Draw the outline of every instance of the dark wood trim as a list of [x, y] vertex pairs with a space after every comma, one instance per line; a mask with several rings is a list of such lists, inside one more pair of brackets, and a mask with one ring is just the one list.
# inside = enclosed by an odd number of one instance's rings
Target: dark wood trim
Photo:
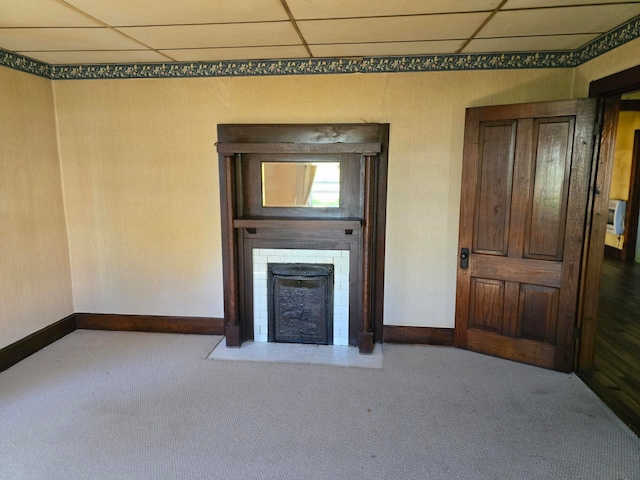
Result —
[[640, 89], [640, 65], [628, 69], [592, 82], [590, 84], [589, 93], [589, 97], [609, 97], [634, 91]]
[[590, 83], [589, 96], [598, 98], [602, 117], [599, 149], [596, 153], [590, 198], [583, 264], [581, 269], [582, 285], [579, 306], [580, 316], [578, 322], [580, 332], [576, 371], [588, 375], [593, 369], [601, 269], [604, 253], [604, 243], [616, 132], [622, 94], [640, 90], [640, 65], [631, 68], [603, 78]]
[[600, 277], [604, 255], [606, 227], [608, 214], [609, 194], [619, 110], [619, 97], [600, 100], [600, 108], [602, 117], [600, 141], [596, 148], [594, 164], [592, 175], [585, 236], [583, 262], [581, 270], [581, 291], [579, 301], [579, 316], [577, 324], [580, 328], [580, 337], [578, 341], [578, 361], [574, 368], [578, 372], [588, 372], [592, 370], [595, 345], [596, 322], [597, 316]]
[[75, 313], [77, 328], [82, 329], [118, 331], [130, 331], [164, 333], [202, 334], [211, 335], [224, 335], [224, 319], [213, 317], [194, 317], [172, 316], [138, 315], [108, 314]]
[[362, 258], [362, 307], [361, 305], [362, 317], [358, 335], [358, 345], [360, 353], [369, 354], [373, 352], [373, 334], [371, 312], [372, 294], [371, 290], [372, 268], [372, 257], [371, 259], [374, 213], [373, 197], [374, 181], [373, 175], [374, 171], [374, 156], [368, 155], [364, 155], [364, 190], [363, 213]]
[[[580, 297], [581, 278], [579, 274], [582, 262], [586, 237], [585, 226], [588, 222], [592, 167], [594, 160], [593, 156], [597, 134], [597, 101], [593, 99], [581, 99], [578, 105], [574, 151], [571, 167], [571, 176], [568, 210], [565, 231], [566, 245], [572, 242], [573, 248], [564, 248], [563, 257], [562, 289], [573, 292], [569, 298], [561, 294], [558, 309], [558, 327], [556, 333], [556, 350], [554, 369], [567, 372], [575, 370], [575, 355], [577, 344], [575, 331], [579, 321], [580, 310], [578, 304]], [[579, 158], [583, 159], [578, 164], [574, 161]], [[564, 329], [559, 327], [564, 319]]]
[[454, 342], [454, 328], [417, 327], [405, 326], [394, 326], [386, 325], [383, 327], [384, 337], [383, 341], [386, 343], [417, 344], [453, 346]]
[[620, 111], [640, 111], [640, 100], [622, 100], [621, 102]]
[[[361, 197], [362, 155], [357, 153], [334, 154], [330, 153], [319, 153], [317, 154], [239, 154], [237, 162], [239, 169], [239, 173], [235, 179], [237, 184], [236, 203], [242, 207], [237, 209], [236, 219], [278, 219], [337, 220], [361, 218]], [[339, 188], [340, 192], [339, 207], [319, 207], [309, 208], [302, 206], [284, 206], [276, 207], [263, 205], [263, 188], [262, 184], [263, 166], [264, 162], [272, 163], [323, 162], [338, 163], [340, 172]], [[325, 145], [331, 144], [318, 144], [320, 149]]]
[[389, 135], [389, 124], [380, 124], [378, 129], [379, 141], [382, 147], [377, 159], [375, 176], [376, 180], [374, 187], [375, 210], [373, 242], [373, 248], [374, 256], [372, 264], [373, 290], [373, 324], [374, 342], [382, 342], [383, 332], [384, 294], [386, 231], [387, 193]]
[[363, 222], [359, 219], [338, 219], [334, 220], [320, 219], [315, 220], [303, 219], [246, 219], [240, 218], [233, 221], [234, 228], [261, 228], [284, 229], [291, 229], [296, 228], [301, 229], [326, 230], [337, 229], [352, 230], [359, 229]]
[[224, 301], [226, 346], [239, 347], [244, 340], [239, 323], [238, 306], [239, 299], [237, 274], [238, 270], [237, 245], [237, 233], [233, 226], [233, 221], [237, 214], [235, 176], [235, 154], [224, 155], [223, 160], [220, 164], [221, 183], [220, 190], [222, 213], [221, 217], [222, 227], [223, 266], [224, 292]]
[[[335, 240], [338, 233], [349, 236], [350, 243], [362, 241], [364, 226], [363, 218], [364, 158], [376, 159], [370, 167], [369, 193], [373, 206], [368, 225], [370, 229], [368, 277], [369, 281], [368, 320], [362, 342], [373, 343], [382, 339], [387, 178], [389, 124], [383, 124], [248, 124], [222, 125], [218, 126], [218, 142], [223, 250], [223, 277], [225, 288], [225, 318], [228, 325], [235, 325], [230, 316], [230, 307], [235, 303], [238, 330], [228, 333], [227, 346], [232, 338], [238, 338], [238, 345], [253, 335], [249, 325], [252, 319], [252, 283], [247, 280], [252, 261], [247, 249], [255, 237], [275, 239], [276, 231], [280, 239], [288, 241], [293, 233], [303, 242], [298, 248], [308, 248], [303, 245], [318, 240]], [[348, 197], [340, 200], [348, 207], [338, 212], [326, 212], [321, 209], [274, 209], [260, 208], [262, 194], [259, 188], [260, 170], [255, 168], [260, 160], [268, 155], [309, 154], [342, 155], [341, 166], [349, 166], [348, 185], [340, 190]], [[350, 310], [349, 343], [358, 346], [362, 321], [362, 303], [353, 298], [357, 308], [357, 316]], [[352, 271], [358, 271], [357, 285], [359, 296], [363, 285], [361, 244], [357, 249], [358, 254], [350, 256]], [[305, 217], [307, 221], [324, 219], [334, 223], [312, 223], [306, 224], [276, 223]], [[335, 220], [356, 221], [353, 225]], [[233, 157], [235, 168], [228, 166]], [[237, 277], [233, 278], [232, 270], [236, 271]], [[232, 295], [231, 289], [236, 289], [236, 295]], [[232, 209], [230, 201], [236, 202]], [[255, 221], [264, 222], [256, 226]], [[348, 195], [351, 191], [358, 195]]]
[[628, 200], [626, 212], [623, 250], [622, 257], [625, 262], [634, 262], [637, 238], [638, 234], [638, 214], [640, 210], [640, 130], [635, 130], [632, 154], [632, 159]]
[[623, 251], [619, 249], [612, 246], [608, 245], [605, 244], [604, 249], [604, 255], [607, 257], [619, 260], [622, 259]]
[[137, 331], [144, 332], [225, 335], [224, 319], [213, 317], [194, 317], [104, 314], [77, 313], [64, 318], [5, 347], [0, 350], [0, 372], [5, 370], [77, 329], [120, 331]]
[[374, 155], [380, 152], [382, 146], [378, 143], [217, 143], [217, 149], [218, 153], [224, 155], [249, 153], [262, 154], [335, 154], [356, 153]]
[[70, 333], [76, 330], [76, 316], [73, 314], [25, 337], [12, 344], [0, 349], [0, 371], [4, 371], [19, 362]]

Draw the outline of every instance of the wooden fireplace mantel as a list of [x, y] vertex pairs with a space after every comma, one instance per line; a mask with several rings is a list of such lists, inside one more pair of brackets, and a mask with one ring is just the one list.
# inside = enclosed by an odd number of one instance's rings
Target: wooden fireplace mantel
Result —
[[362, 219], [314, 219], [312, 220], [304, 218], [282, 219], [262, 219], [238, 218], [233, 221], [234, 228], [241, 228], [292, 229], [296, 228], [301, 229], [321, 230], [332, 229], [337, 229], [354, 230], [359, 229], [362, 225]]
[[217, 149], [218, 153], [224, 155], [232, 155], [246, 153], [302, 154], [351, 153], [358, 153], [366, 155], [376, 155], [381, 152], [381, 147], [380, 143], [343, 143], [340, 142], [336, 143], [217, 143]]
[[[350, 267], [349, 344], [358, 346], [361, 353], [372, 353], [375, 342], [382, 342], [382, 329], [387, 172], [389, 124], [323, 124], [319, 125], [219, 125], [217, 149], [219, 156], [226, 342], [228, 346], [240, 346], [244, 341], [253, 339], [253, 292], [251, 252], [253, 248], [287, 248], [345, 250], [350, 251]], [[265, 158], [286, 161], [308, 161], [319, 157], [341, 162], [341, 206], [333, 209], [269, 208], [262, 205], [261, 195], [260, 162]]]

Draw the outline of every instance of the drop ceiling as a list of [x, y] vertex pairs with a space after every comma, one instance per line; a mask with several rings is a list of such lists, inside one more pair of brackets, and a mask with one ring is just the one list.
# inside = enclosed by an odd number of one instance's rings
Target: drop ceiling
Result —
[[626, 2], [605, 0], [179, 0], [0, 0], [0, 49], [52, 65], [69, 65], [233, 61], [269, 59], [294, 59], [488, 53], [574, 51], [640, 15], [640, 1]]

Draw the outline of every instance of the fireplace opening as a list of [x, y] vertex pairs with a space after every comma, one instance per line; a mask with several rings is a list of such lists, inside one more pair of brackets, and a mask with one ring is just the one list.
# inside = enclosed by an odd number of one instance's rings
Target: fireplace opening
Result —
[[333, 303], [334, 265], [330, 264], [274, 263], [269, 263], [267, 280], [268, 320], [268, 342], [316, 344], [329, 345], [333, 344]]

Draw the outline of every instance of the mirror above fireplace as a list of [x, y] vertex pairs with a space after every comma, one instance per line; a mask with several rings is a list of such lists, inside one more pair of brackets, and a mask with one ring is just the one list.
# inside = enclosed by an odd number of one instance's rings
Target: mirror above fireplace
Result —
[[293, 161], [287, 162], [271, 161], [262, 163], [261, 179], [262, 195], [262, 207], [277, 207], [339, 208], [340, 204], [340, 162], [323, 162]]

